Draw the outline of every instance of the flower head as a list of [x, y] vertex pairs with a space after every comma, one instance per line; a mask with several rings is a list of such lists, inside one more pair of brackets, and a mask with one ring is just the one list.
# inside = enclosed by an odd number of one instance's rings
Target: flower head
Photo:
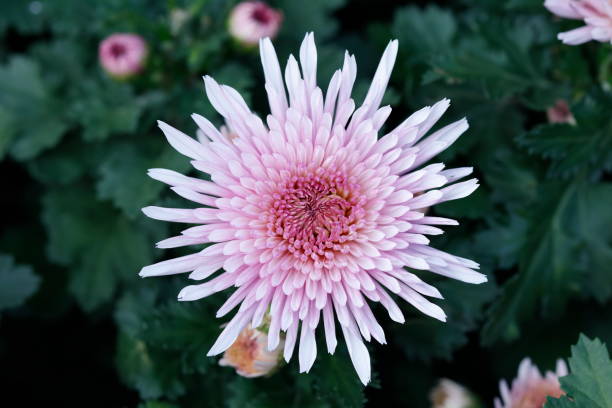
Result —
[[478, 263], [431, 248], [427, 236], [444, 232], [433, 225], [457, 225], [455, 220], [425, 215], [419, 210], [440, 202], [466, 197], [478, 187], [477, 179], [455, 182], [471, 173], [471, 168], [444, 169], [444, 164], [422, 165], [454, 142], [469, 126], [464, 118], [425, 136], [450, 105], [448, 99], [421, 109], [379, 139], [379, 133], [392, 108], [380, 105], [397, 55], [397, 40], [387, 46], [362, 106], [357, 109], [350, 96], [356, 74], [356, 58], [346, 53], [343, 67], [332, 76], [325, 96], [316, 83], [317, 56], [313, 34], [308, 34], [300, 47], [299, 62], [290, 55], [284, 79], [270, 39], [261, 40], [260, 49], [271, 113], [265, 123], [250, 110], [238, 92], [205, 76], [206, 95], [236, 136], [232, 139], [220, 133], [204, 116], [192, 115], [203, 135], [198, 142], [163, 122], [158, 123], [171, 145], [192, 160], [193, 167], [210, 175], [211, 182], [163, 169], [150, 169], [149, 175], [172, 186], [176, 193], [200, 205], [193, 209], [146, 207], [143, 213], [155, 219], [201, 225], [186, 229], [181, 235], [157, 243], [160, 248], [213, 243], [199, 252], [142, 268], [141, 276], [156, 276], [191, 272], [190, 279], [202, 280], [217, 275], [206, 283], [188, 286], [178, 294], [181, 301], [197, 300], [231, 287], [237, 288], [216, 314], [221, 317], [240, 306], [209, 352], [211, 356], [229, 349], [247, 323], [257, 328], [269, 310], [268, 350], [277, 349], [282, 332], [286, 333], [283, 355], [289, 361], [299, 334], [299, 362], [302, 373], [310, 369], [317, 355], [315, 331], [322, 319], [328, 352], [333, 353], [337, 344], [336, 318], [359, 377], [366, 384], [370, 378], [369, 354], [362, 339], [385, 343], [385, 336], [367, 301], [381, 303], [392, 319], [403, 324], [405, 318], [389, 291], [431, 317], [445, 321], [445, 312], [425, 297], [442, 298], [440, 292], [404, 267], [423, 270], [470, 283], [483, 283], [487, 278], [476, 271]]
[[586, 25], [582, 27], [559, 34], [558, 37], [563, 43], [571, 45], [578, 45], [593, 40], [612, 43], [612, 0], [546, 0], [544, 4], [551, 12], [563, 18], [583, 20]]
[[259, 1], [244, 1], [235, 6], [230, 15], [229, 20], [229, 30], [231, 35], [242, 44], [249, 46], [258, 44], [259, 40], [266, 37], [274, 38], [280, 28], [282, 22], [283, 16], [281, 12], [270, 7], [266, 3]]
[[99, 48], [99, 59], [101, 64], [107, 72], [113, 76], [120, 78], [126, 78], [139, 72], [143, 69], [145, 60], [147, 55], [147, 46], [144, 40], [139, 36], [135, 34], [125, 33], [118, 33], [108, 37], [101, 42]]
[[441, 379], [436, 387], [434, 388], [430, 394], [430, 399], [432, 404], [432, 408], [474, 408], [478, 406], [477, 402], [472, 394], [464, 387], [448, 379]]
[[549, 123], [559, 123], [576, 124], [576, 120], [572, 113], [568, 104], [565, 100], [561, 99], [556, 101], [555, 105], [551, 106], [546, 112]]
[[512, 383], [511, 389], [503, 379], [500, 383], [501, 400], [497, 398], [494, 400], [495, 408], [542, 408], [548, 396], [558, 398], [564, 394], [557, 378], [567, 375], [567, 367], [564, 361], [560, 359], [557, 361], [556, 372], [546, 372], [544, 377], [530, 359], [526, 358], [519, 364], [518, 376]]
[[267, 350], [267, 335], [263, 330], [254, 329], [248, 324], [238, 336], [236, 340], [224, 353], [223, 357], [219, 362], [220, 365], [234, 367], [239, 375], [249, 378], [259, 377], [271, 374], [278, 366], [281, 361], [284, 342], [282, 339], [276, 348], [271, 351]]

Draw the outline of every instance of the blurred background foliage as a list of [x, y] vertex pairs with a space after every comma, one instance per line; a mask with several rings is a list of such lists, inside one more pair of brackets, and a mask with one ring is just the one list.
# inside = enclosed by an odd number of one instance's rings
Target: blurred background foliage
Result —
[[[305, 31], [314, 31], [319, 49], [319, 81], [324, 87], [347, 49], [356, 54], [359, 68], [355, 100], [361, 101], [385, 44], [393, 37], [400, 40], [400, 53], [385, 101], [394, 107], [390, 127], [418, 108], [448, 96], [453, 103], [445, 122], [467, 116], [472, 128], [440, 157], [450, 166], [473, 166], [483, 186], [469, 198], [435, 207], [432, 213], [459, 218], [461, 223], [433, 242], [439, 247], [479, 261], [490, 282], [477, 288], [441, 278], [436, 284], [446, 298], [440, 304], [450, 318], [445, 325], [405, 307], [406, 325], [384, 322], [389, 345], [371, 348], [376, 381], [365, 389], [359, 384], [343, 348], [332, 358], [321, 352], [310, 375], [299, 374], [294, 362], [269, 379], [245, 380], [205, 355], [223, 323], [213, 318], [225, 295], [191, 303], [175, 302], [182, 277], [142, 281], [136, 274], [142, 266], [182, 252], [154, 250], [152, 243], [170, 235], [172, 226], [145, 219], [138, 210], [145, 205], [178, 201], [162, 184], [146, 178], [146, 169], [158, 166], [188, 172], [188, 161], [172, 150], [156, 127], [157, 118], [196, 134], [189, 115], [194, 111], [222, 124], [204, 95], [201, 76], [207, 74], [238, 89], [261, 116], [268, 113], [258, 52], [239, 45], [227, 34], [227, 15], [237, 2], [218, 0], [94, 0], [0, 1], [0, 167], [3, 181], [0, 247], [0, 374], [5, 394], [17, 396], [23, 405], [45, 402], [63, 406], [216, 407], [354, 407], [387, 405], [419, 408], [428, 406], [428, 392], [439, 377], [449, 377], [468, 386], [488, 403], [497, 395], [499, 378], [513, 378], [519, 361], [527, 355], [542, 367], [550, 368], [558, 357], [567, 357], [580, 332], [612, 342], [612, 182], [612, 46], [594, 42], [580, 47], [563, 46], [555, 33], [574, 24], [554, 18], [538, 0], [379, 1], [357, 0], [269, 1], [284, 13], [283, 25], [275, 42], [281, 62], [297, 49]], [[150, 53], [145, 71], [129, 81], [112, 80], [98, 65], [98, 42], [114, 32], [135, 32], [146, 39]], [[577, 124], [548, 124], [546, 110], [562, 99], [569, 103]]]

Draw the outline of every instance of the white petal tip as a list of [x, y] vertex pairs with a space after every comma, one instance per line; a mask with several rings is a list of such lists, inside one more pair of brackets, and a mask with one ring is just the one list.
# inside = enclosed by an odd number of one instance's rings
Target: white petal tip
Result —
[[476, 280], [472, 283], [479, 284], [480, 284], [488, 282], [488, 279], [486, 275], [482, 274], [480, 274], [480, 279], [474, 279]]
[[151, 218], [152, 218], [150, 214], [151, 214], [155, 207], [152, 206], [148, 206], [141, 209], [141, 211], [147, 216]]

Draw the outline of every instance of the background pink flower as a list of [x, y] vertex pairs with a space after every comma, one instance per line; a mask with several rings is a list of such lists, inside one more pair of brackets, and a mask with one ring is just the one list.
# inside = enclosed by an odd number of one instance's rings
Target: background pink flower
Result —
[[500, 383], [500, 387], [501, 399], [495, 398], [495, 408], [542, 408], [548, 396], [556, 398], [564, 395], [559, 382], [558, 378], [568, 374], [567, 366], [563, 360], [558, 359], [555, 373], [547, 371], [543, 377], [537, 367], [533, 364], [529, 358], [525, 358], [519, 365], [518, 376], [512, 383], [511, 389], [503, 379]]
[[259, 377], [272, 374], [282, 361], [282, 350], [285, 342], [282, 339], [274, 350], [267, 350], [268, 337], [263, 330], [254, 329], [249, 325], [242, 330], [236, 340], [225, 352], [222, 359], [219, 362], [220, 365], [234, 367], [239, 375], [249, 378]]
[[139, 72], [143, 69], [147, 54], [147, 46], [144, 40], [139, 36], [135, 34], [125, 33], [118, 33], [108, 37], [100, 43], [99, 50], [99, 59], [101, 64], [107, 72], [113, 76], [123, 78], [133, 75]]
[[612, 42], [612, 0], [546, 0], [544, 4], [550, 11], [559, 16], [564, 18], [584, 20], [586, 26], [558, 34], [558, 38], [566, 44], [573, 45], [578, 45], [593, 40], [604, 42]]
[[260, 1], [244, 1], [235, 6], [230, 15], [229, 20], [229, 31], [231, 35], [241, 43], [247, 45], [256, 45], [260, 39], [265, 37], [274, 38], [280, 28], [282, 22], [283, 16], [281, 12], [270, 7], [265, 3]]
[[236, 135], [232, 140], [221, 133], [206, 119], [194, 113], [193, 117], [204, 136], [198, 142], [163, 122], [158, 123], [172, 147], [192, 159], [193, 167], [210, 175], [211, 181], [189, 177], [166, 169], [150, 169], [150, 176], [171, 185], [174, 192], [200, 205], [194, 209], [147, 207], [142, 210], [151, 218], [199, 225], [186, 229], [181, 235], [157, 243], [160, 249], [213, 242], [202, 251], [142, 268], [141, 276], [156, 276], [190, 272], [190, 279], [207, 279], [223, 267], [223, 271], [204, 284], [187, 286], [179, 293], [179, 301], [197, 300], [231, 287], [237, 288], [216, 314], [219, 318], [240, 307], [209, 352], [209, 356], [222, 353], [232, 345], [245, 326], [258, 327], [269, 310], [268, 349], [275, 350], [285, 331], [284, 358], [289, 361], [299, 334], [299, 371], [309, 372], [317, 355], [315, 331], [322, 319], [328, 352], [333, 353], [337, 344], [335, 319], [339, 324], [355, 368], [363, 383], [370, 381], [370, 359], [363, 340], [385, 343], [385, 336], [367, 301], [381, 303], [395, 322], [404, 323], [404, 316], [389, 291], [428, 315], [445, 322], [445, 312], [425, 297], [442, 298], [440, 292], [404, 267], [427, 271], [469, 283], [481, 283], [487, 281], [475, 262], [431, 248], [427, 236], [444, 233], [437, 225], [458, 225], [455, 220], [425, 215], [420, 210], [441, 202], [466, 197], [478, 187], [477, 179], [455, 182], [473, 172], [471, 168], [446, 169], [442, 163], [424, 164], [453, 143], [469, 126], [464, 118], [425, 136], [450, 105], [447, 99], [419, 110], [379, 139], [379, 132], [392, 110], [389, 106], [380, 106], [398, 52], [397, 40], [388, 43], [363, 104], [357, 110], [350, 96], [357, 72], [355, 57], [346, 53], [343, 67], [333, 74], [325, 96], [316, 83], [317, 57], [313, 34], [308, 34], [301, 45], [298, 61], [290, 55], [283, 80], [276, 54], [269, 38], [261, 41], [260, 49], [271, 113], [265, 123], [251, 112], [238, 92], [205, 76], [205, 88], [210, 101]]
[[548, 121], [551, 123], [566, 123], [575, 125], [576, 123], [575, 117], [573, 115], [567, 102], [562, 99], [558, 99], [554, 105], [546, 110]]

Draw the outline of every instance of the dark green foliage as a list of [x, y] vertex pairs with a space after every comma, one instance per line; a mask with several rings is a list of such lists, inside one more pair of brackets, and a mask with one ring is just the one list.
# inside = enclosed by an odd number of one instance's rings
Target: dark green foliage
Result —
[[[539, 195], [545, 199], [534, 212], [530, 230], [525, 231], [527, 238], [523, 241], [522, 255], [519, 259], [520, 273], [512, 278], [505, 286], [501, 297], [491, 310], [488, 322], [483, 331], [483, 340], [489, 344], [501, 337], [510, 340], [519, 336], [519, 322], [532, 314], [536, 310], [541, 310], [544, 315], [553, 316], [564, 307], [568, 295], [589, 294], [603, 302], [607, 300], [611, 292], [611, 280], [605, 265], [610, 265], [612, 250], [608, 227], [612, 221], [610, 211], [595, 212], [600, 205], [606, 206], [612, 199], [612, 186], [605, 184], [586, 184], [553, 185]], [[516, 240], [521, 240], [525, 233], [518, 229], [519, 235], [514, 236]]]
[[42, 217], [48, 232], [49, 238], [47, 250], [50, 260], [69, 267], [71, 276], [69, 288], [84, 309], [91, 310], [110, 300], [120, 283], [136, 279], [135, 271], [153, 260], [153, 250], [150, 243], [153, 237], [141, 223], [136, 223], [120, 216], [118, 212], [102, 202], [96, 201], [86, 189], [74, 186], [69, 190], [52, 190], [43, 198], [44, 210]]
[[0, 70], [0, 123], [2, 127], [0, 135], [0, 155], [4, 155], [7, 150], [18, 160], [31, 159], [44, 150], [56, 145], [68, 128], [64, 114], [60, 109], [61, 102], [54, 97], [48, 84], [42, 79], [39, 65], [30, 58], [19, 56], [13, 56]]
[[[160, 119], [195, 137], [196, 127], [188, 116], [195, 111], [220, 126], [224, 123], [206, 98], [201, 77], [206, 74], [237, 89], [262, 120], [269, 113], [257, 49], [239, 45], [227, 32], [227, 17], [238, 0], [174, 0], [149, 2], [116, 0], [4, 0], [0, 2], [0, 162], [3, 184], [1, 196], [4, 223], [0, 238], [0, 331], [72, 318], [102, 325], [109, 354], [89, 356], [100, 372], [111, 371], [117, 385], [99, 381], [101, 393], [113, 394], [122, 382], [115, 402], [68, 401], [67, 406], [136, 406], [140, 408], [265, 407], [357, 408], [364, 406], [429, 407], [428, 392], [440, 377], [449, 377], [478, 393], [486, 407], [498, 393], [498, 380], [514, 374], [519, 360], [528, 355], [541, 364], [563, 357], [579, 332], [602, 340], [580, 339], [569, 360], [571, 374], [560, 381], [568, 397], [548, 400], [546, 407], [606, 408], [612, 406], [611, 363], [604, 343], [612, 341], [612, 46], [597, 42], [573, 48], [559, 43], [555, 34], [578, 25], [552, 17], [539, 0], [462, 0], [454, 2], [417, 2], [322, 0], [269, 0], [285, 17], [275, 44], [282, 66], [297, 49], [305, 31], [314, 31], [318, 49], [318, 81], [324, 91], [332, 74], [341, 64], [345, 47], [357, 57], [358, 71], [353, 94], [358, 103], [364, 98], [382, 51], [391, 38], [399, 38], [399, 54], [384, 102], [394, 108], [385, 132], [416, 110], [446, 97], [453, 103], [438, 127], [467, 116], [471, 129], [438, 157], [450, 168], [472, 166], [482, 186], [469, 197], [430, 208], [430, 215], [456, 218], [462, 224], [431, 240], [434, 247], [478, 261], [490, 282], [475, 286], [415, 271], [445, 296], [436, 302], [448, 316], [446, 324], [424, 316], [400, 300], [406, 324], [392, 323], [377, 304], [372, 308], [384, 329], [388, 345], [368, 344], [374, 368], [373, 386], [364, 388], [356, 377], [340, 332], [337, 354], [329, 356], [319, 328], [317, 361], [309, 374], [299, 374], [296, 356], [269, 378], [245, 379], [206, 354], [230, 316], [214, 318], [228, 291], [197, 302], [179, 303], [175, 297], [187, 278], [139, 279], [138, 270], [157, 260], [183, 255], [185, 250], [156, 251], [153, 243], [177, 233], [179, 227], [145, 219], [139, 209], [148, 205], [190, 206], [162, 184], [145, 176], [149, 168], [168, 168], [197, 177], [208, 176], [191, 169], [188, 159], [172, 150], [155, 123]], [[98, 62], [97, 47], [102, 39], [115, 32], [137, 32], [148, 42], [149, 54], [145, 70], [131, 79], [117, 80], [105, 73]], [[40, 366], [40, 361], [4, 369], [3, 381], [31, 406], [43, 405], [29, 390], [32, 383], [46, 383], [68, 395], [91, 377], [82, 374], [81, 362], [64, 368], [78, 377], [74, 384], [50, 378], [39, 379], [29, 367], [26, 375], [12, 375], [16, 368]], [[568, 101], [576, 123], [549, 124], [545, 112], [560, 99]], [[30, 345], [17, 349], [0, 335], [0, 358], [15, 353], [27, 361]]]
[[11, 308], [17, 307], [21, 305], [31, 296], [35, 293], [39, 286], [40, 282], [40, 278], [34, 274], [29, 266], [19, 265], [15, 265], [14, 260], [11, 256], [4, 255], [0, 255], [0, 311]]
[[598, 339], [592, 340], [581, 334], [578, 344], [572, 347], [572, 355], [569, 361], [570, 374], [560, 379], [562, 388], [567, 395], [557, 400], [549, 398], [544, 408], [568, 407], [585, 408], [606, 408], [612, 406], [612, 363], [606, 345]]
[[608, 108], [612, 102], [611, 96], [598, 91], [583, 98], [579, 103], [571, 108], [576, 118], [577, 125], [559, 124], [540, 125], [531, 131], [518, 137], [518, 143], [527, 148], [530, 153], [539, 155], [550, 161], [549, 171], [551, 175], [567, 178], [581, 171], [597, 176], [604, 170], [612, 170], [612, 117]]

